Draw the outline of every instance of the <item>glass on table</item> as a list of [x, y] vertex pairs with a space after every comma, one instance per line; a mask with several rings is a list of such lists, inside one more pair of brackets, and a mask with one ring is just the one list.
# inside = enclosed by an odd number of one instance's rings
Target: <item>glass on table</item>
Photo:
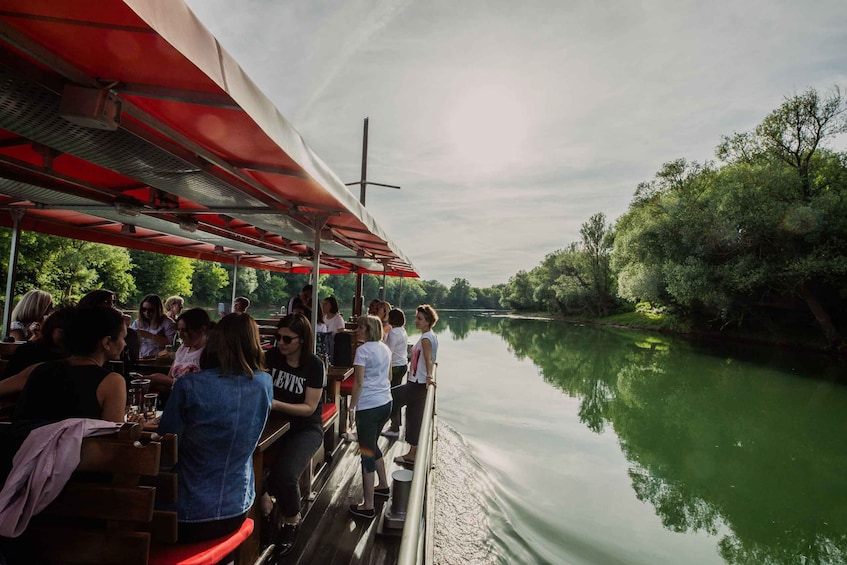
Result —
[[146, 419], [151, 420], [157, 417], [158, 403], [158, 393], [146, 393], [143, 397], [144, 401], [143, 406], [143, 414]]

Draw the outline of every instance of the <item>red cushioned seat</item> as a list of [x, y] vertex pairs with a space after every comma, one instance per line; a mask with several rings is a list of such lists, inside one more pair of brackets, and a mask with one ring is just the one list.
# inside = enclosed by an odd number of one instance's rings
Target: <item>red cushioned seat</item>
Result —
[[338, 411], [336, 404], [332, 403], [324, 403], [322, 410], [322, 423], [325, 425]]
[[239, 529], [229, 535], [219, 538], [202, 542], [187, 544], [154, 545], [150, 547], [148, 565], [214, 565], [222, 560], [235, 550], [253, 533], [254, 523], [251, 518], [247, 518]]
[[354, 381], [354, 377], [350, 376], [340, 383], [340, 394], [351, 395], [352, 393], [353, 385]]

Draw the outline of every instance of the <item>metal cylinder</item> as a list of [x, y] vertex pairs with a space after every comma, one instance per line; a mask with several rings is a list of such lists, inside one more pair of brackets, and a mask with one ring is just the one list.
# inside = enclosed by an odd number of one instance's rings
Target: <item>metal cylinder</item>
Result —
[[391, 515], [394, 516], [405, 515], [410, 495], [413, 475], [413, 471], [405, 469], [400, 469], [392, 472], [392, 492]]

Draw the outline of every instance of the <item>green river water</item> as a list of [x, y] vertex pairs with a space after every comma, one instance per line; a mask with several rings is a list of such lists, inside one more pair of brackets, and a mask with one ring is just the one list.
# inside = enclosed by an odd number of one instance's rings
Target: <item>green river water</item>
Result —
[[[438, 563], [701, 564], [834, 564], [847, 562], [847, 390], [845, 365], [827, 357], [748, 346], [729, 348], [698, 344], [662, 335], [567, 324], [563, 322], [443, 312], [436, 330], [439, 334], [437, 559]], [[419, 337], [410, 326], [410, 342]]]

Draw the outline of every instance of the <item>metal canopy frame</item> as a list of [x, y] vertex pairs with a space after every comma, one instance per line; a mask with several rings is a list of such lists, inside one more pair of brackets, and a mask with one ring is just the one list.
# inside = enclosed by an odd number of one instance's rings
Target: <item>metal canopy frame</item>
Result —
[[[283, 272], [368, 273], [417, 278], [415, 268], [351, 194], [180, 0], [62, 0], [5, 0], [0, 11], [0, 211], [0, 225], [15, 226], [12, 213], [20, 215], [19, 228], [145, 250]], [[59, 116], [63, 90], [69, 85], [104, 90], [120, 105], [119, 126], [115, 131], [82, 127]]]

